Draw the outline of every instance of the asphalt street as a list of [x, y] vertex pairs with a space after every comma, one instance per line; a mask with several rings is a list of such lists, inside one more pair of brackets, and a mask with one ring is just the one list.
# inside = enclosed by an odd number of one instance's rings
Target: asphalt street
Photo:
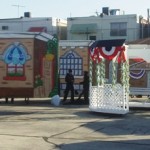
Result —
[[29, 104], [25, 104], [24, 100], [18, 99], [13, 103], [9, 102], [7, 105], [4, 100], [1, 100], [0, 107], [0, 150], [121, 150], [150, 150], [150, 109], [148, 108], [143, 109], [139, 108], [135, 109], [132, 108], [128, 114], [124, 115], [117, 115], [107, 114], [92, 112], [89, 110], [88, 105], [62, 105], [57, 107], [52, 105], [49, 100], [45, 99], [31, 99]]

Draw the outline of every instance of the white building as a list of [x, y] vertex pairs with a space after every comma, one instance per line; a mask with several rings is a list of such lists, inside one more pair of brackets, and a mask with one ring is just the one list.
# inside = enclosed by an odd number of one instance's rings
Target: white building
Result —
[[43, 17], [31, 18], [29, 15], [28, 17], [24, 16], [24, 17], [17, 18], [1, 19], [0, 20], [0, 31], [15, 32], [45, 32], [51, 34], [51, 35], [56, 34], [57, 34], [60, 39], [65, 40], [66, 38], [66, 32], [67, 24], [67, 20], [60, 19], [56, 18], [48, 17]]
[[134, 14], [125, 15], [123, 14], [119, 15], [115, 14], [111, 15], [106, 15], [102, 13], [102, 14], [98, 16], [82, 17], [72, 17], [67, 19], [67, 24], [68, 22], [67, 29], [67, 39], [70, 40], [96, 40], [115, 39], [126, 39], [127, 43], [129, 41], [133, 41], [140, 38], [140, 28], [139, 19], [138, 15]]

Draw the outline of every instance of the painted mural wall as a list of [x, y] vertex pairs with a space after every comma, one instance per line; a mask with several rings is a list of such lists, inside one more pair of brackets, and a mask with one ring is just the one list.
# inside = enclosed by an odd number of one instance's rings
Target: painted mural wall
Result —
[[130, 87], [145, 88], [150, 88], [150, 46], [145, 44], [136, 44], [134, 45], [129, 45], [127, 52], [130, 65]]
[[84, 71], [89, 71], [89, 50], [88, 52], [89, 44], [92, 42], [90, 41], [60, 41], [59, 48], [59, 68], [60, 86], [60, 95], [63, 96], [63, 93], [65, 89], [66, 84], [64, 79], [69, 69], [72, 69], [74, 77], [75, 77], [74, 88], [79, 92], [81, 91], [83, 87], [78, 83], [81, 82], [83, 79], [83, 75]]
[[14, 86], [21, 87], [33, 87], [33, 62], [32, 60], [34, 56], [33, 55], [33, 51], [34, 41], [30, 39], [24, 39], [20, 40], [12, 39], [1, 39], [0, 42], [0, 67], [1, 71], [0, 80], [0, 87], [16, 87]]
[[[21, 38], [0, 38], [0, 96], [6, 96], [8, 95], [13, 97], [15, 92], [19, 92], [14, 96], [23, 97], [25, 96], [30, 97], [49, 97], [52, 90], [56, 94], [59, 87], [60, 91], [60, 96], [63, 96], [64, 91], [66, 86], [64, 78], [69, 69], [72, 69], [75, 79], [74, 88], [80, 93], [83, 87], [80, 83], [83, 79], [83, 75], [84, 71], [89, 71], [89, 45], [94, 41], [75, 41], [59, 41], [59, 46], [58, 48], [58, 41], [55, 43], [56, 40], [50, 42], [49, 47], [46, 41], [33, 38]], [[150, 87], [150, 63], [149, 59], [150, 53], [150, 47], [147, 46], [143, 48], [142, 46], [137, 47], [129, 46], [127, 53], [129, 59], [130, 67], [130, 86], [135, 87]], [[111, 72], [111, 65], [109, 61], [106, 61], [105, 75], [108, 82], [111, 82], [111, 74], [108, 72]], [[59, 82], [57, 79], [57, 70], [59, 73]], [[118, 73], [118, 82], [120, 82], [120, 73]], [[57, 47], [60, 53], [58, 55], [57, 51]], [[57, 59], [58, 59], [59, 64], [56, 63]], [[59, 84], [55, 84], [57, 80]], [[56, 89], [54, 90], [54, 86]]]
[[[57, 94], [58, 93], [57, 89], [58, 85], [56, 83], [58, 73], [57, 72], [56, 66], [58, 66], [57, 61], [57, 55], [58, 49], [57, 45], [58, 43], [57, 38], [55, 38], [44, 33], [41, 37], [39, 33], [37, 38], [36, 39], [36, 35], [19, 34], [15, 34], [10, 38], [9, 39], [9, 34], [3, 35], [6, 38], [0, 38], [0, 93], [0, 97], [10, 98], [21, 97], [28, 97], [26, 98], [33, 97], [49, 97], [53, 90], [53, 94]], [[23, 36], [28, 36], [28, 38], [23, 38]], [[14, 37], [17, 35], [17, 38]]]

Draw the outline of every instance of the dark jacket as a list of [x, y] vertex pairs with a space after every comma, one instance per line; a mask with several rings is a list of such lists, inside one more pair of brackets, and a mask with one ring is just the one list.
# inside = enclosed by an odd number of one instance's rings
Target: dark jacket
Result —
[[85, 74], [84, 77], [83, 82], [80, 82], [80, 84], [83, 84], [83, 89], [89, 89], [89, 76]]
[[74, 76], [72, 74], [68, 73], [67, 74], [65, 78], [66, 83], [72, 85], [73, 85], [74, 81]]

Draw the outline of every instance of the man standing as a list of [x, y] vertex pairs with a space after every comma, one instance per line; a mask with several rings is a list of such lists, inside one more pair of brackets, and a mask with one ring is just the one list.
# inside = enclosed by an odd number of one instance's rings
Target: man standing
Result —
[[87, 104], [89, 104], [89, 76], [87, 71], [84, 71], [84, 77], [83, 82], [80, 82], [80, 84], [83, 84], [83, 89], [79, 96], [77, 100], [80, 100], [83, 94], [84, 98], [84, 102]]
[[72, 73], [72, 69], [69, 69], [69, 71], [66, 75], [65, 77], [66, 85], [66, 89], [65, 89], [63, 102], [65, 102], [67, 98], [69, 91], [71, 91], [71, 103], [75, 102], [74, 101], [74, 84], [73, 86], [74, 82], [74, 77]]

